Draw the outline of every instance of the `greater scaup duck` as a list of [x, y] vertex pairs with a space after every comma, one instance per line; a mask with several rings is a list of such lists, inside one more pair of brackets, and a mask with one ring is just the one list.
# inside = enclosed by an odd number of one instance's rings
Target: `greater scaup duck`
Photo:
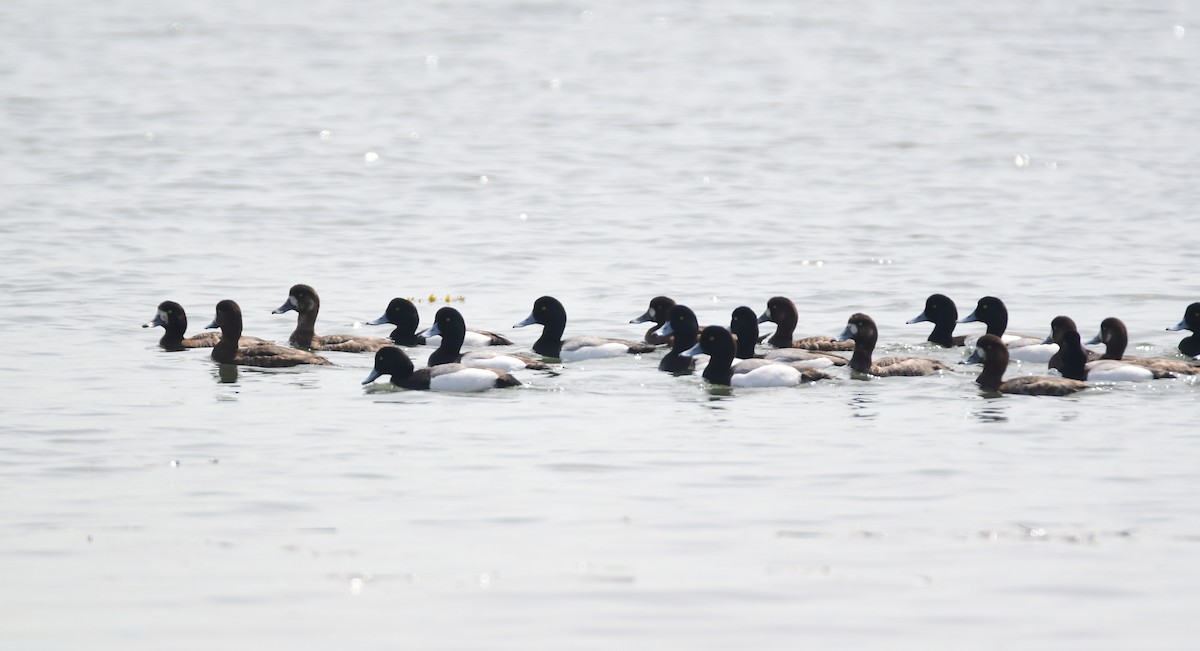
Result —
[[797, 348], [809, 350], [835, 350], [846, 351], [853, 350], [854, 342], [837, 342], [829, 337], [821, 336], [815, 336], [794, 340], [793, 335], [798, 322], [798, 311], [796, 305], [791, 299], [781, 296], [775, 296], [768, 301], [766, 310], [759, 316], [758, 323], [771, 322], [777, 323], [777, 330], [766, 342], [777, 348]]
[[872, 362], [872, 356], [878, 337], [878, 329], [873, 319], [864, 313], [855, 313], [849, 317], [844, 330], [836, 339], [837, 341], [854, 340], [854, 351], [849, 364], [851, 369], [857, 373], [883, 377], [896, 376], [922, 376], [950, 370], [946, 365], [931, 359], [907, 357], [887, 357]]
[[417, 370], [403, 350], [395, 347], [386, 347], [376, 352], [373, 370], [361, 384], [369, 384], [383, 375], [389, 375], [392, 385], [411, 390], [430, 390], [465, 393], [482, 391], [486, 389], [519, 386], [521, 382], [503, 370], [470, 367], [455, 363], [438, 365]]
[[[1042, 339], [1005, 333], [1008, 323], [1008, 311], [1002, 300], [991, 296], [985, 296], [979, 300], [975, 309], [958, 323], [983, 322], [987, 327], [986, 333], [994, 335], [1008, 347], [1010, 359], [1038, 362], [1048, 362], [1057, 350], [1057, 344], [1045, 344]], [[972, 339], [968, 338], [967, 345], [971, 344]]]
[[917, 316], [907, 321], [907, 325], [925, 322], [932, 322], [935, 326], [927, 341], [946, 348], [963, 346], [967, 337], [962, 335], [954, 337], [953, 332], [958, 320], [958, 313], [956, 305], [949, 297], [941, 294], [932, 294], [927, 298], [923, 312]]
[[1073, 329], [1063, 332], [1061, 340], [1062, 358], [1061, 372], [1063, 377], [1083, 381], [1121, 382], [1144, 381], [1156, 379], [1177, 377], [1169, 372], [1144, 367], [1114, 360], [1104, 360], [1088, 361], [1079, 333]]
[[1188, 330], [1193, 332], [1192, 335], [1181, 340], [1178, 345], [1178, 350], [1185, 355], [1195, 358], [1200, 354], [1200, 302], [1195, 302], [1186, 307], [1184, 318], [1177, 324], [1166, 329], [1170, 331]]
[[566, 340], [562, 339], [567, 319], [565, 308], [558, 300], [550, 296], [542, 296], [535, 301], [531, 314], [523, 320], [513, 325], [514, 329], [537, 323], [544, 326], [542, 334], [532, 347], [534, 351], [546, 357], [567, 360], [579, 360], [651, 352], [656, 348], [652, 345], [613, 338], [606, 338], [590, 336], [577, 336]]
[[510, 372], [523, 369], [533, 369], [544, 370], [550, 368], [547, 364], [525, 356], [517, 355], [474, 351], [464, 354], [461, 350], [467, 330], [464, 318], [458, 310], [452, 307], [441, 307], [436, 314], [433, 325], [428, 331], [429, 337], [440, 337], [441, 341], [439, 346], [430, 356], [427, 362], [428, 367], [453, 363], [460, 363], [466, 366], [484, 368], [498, 369]]
[[671, 349], [660, 361], [658, 370], [679, 374], [690, 373], [695, 368], [695, 358], [682, 354], [695, 345], [699, 332], [698, 321], [694, 313], [689, 307], [682, 305], [674, 305], [669, 308], [667, 318], [660, 331], [661, 336], [671, 341]]
[[803, 383], [833, 378], [819, 370], [788, 363], [756, 358], [734, 362], [736, 349], [732, 333], [720, 326], [707, 326], [700, 333], [699, 341], [683, 355], [693, 356], [703, 353], [708, 354], [710, 359], [702, 374], [703, 378], [713, 384], [741, 387], [764, 387], [793, 386]]
[[302, 284], [297, 284], [290, 289], [288, 300], [271, 314], [280, 314], [294, 310], [298, 313], [296, 329], [289, 336], [289, 343], [298, 349], [346, 352], [372, 352], [393, 344], [391, 340], [378, 337], [347, 335], [315, 335], [315, 323], [320, 307], [320, 299], [312, 287]]
[[1088, 344], [1105, 344], [1105, 352], [1102, 359], [1122, 361], [1128, 363], [1177, 374], [1191, 375], [1200, 374], [1200, 363], [1193, 361], [1123, 356], [1128, 344], [1128, 334], [1126, 326], [1120, 318], [1110, 317], [1103, 320], [1100, 325], [1100, 331]]
[[735, 356], [740, 359], [762, 358], [775, 361], [794, 362], [803, 362], [808, 366], [814, 368], [824, 368], [830, 366], [845, 366], [848, 360], [833, 353], [795, 348], [776, 348], [760, 354], [755, 348], [759, 338], [758, 318], [754, 311], [746, 306], [740, 306], [732, 311], [729, 331], [735, 337], [736, 349]]
[[[416, 333], [420, 322], [418, 311], [411, 301], [398, 297], [391, 300], [383, 316], [365, 323], [369, 325], [394, 324], [396, 327], [389, 336], [397, 345], [410, 346], [427, 344], [432, 345], [440, 345], [440, 340], [429, 341], [432, 337], [427, 334]], [[490, 331], [468, 329], [465, 334], [463, 343], [468, 346], [513, 345], [509, 339]]]
[[262, 367], [290, 367], [304, 364], [319, 365], [333, 365], [328, 359], [300, 349], [283, 347], [272, 344], [262, 344], [244, 348], [238, 347], [243, 325], [241, 309], [236, 302], [227, 299], [217, 302], [214, 320], [206, 328], [221, 328], [220, 342], [212, 349], [211, 358], [220, 363]]
[[[164, 328], [164, 334], [158, 344], [164, 349], [170, 351], [177, 351], [193, 348], [207, 348], [216, 346], [221, 338], [220, 333], [212, 332], [205, 332], [189, 337], [184, 336], [188, 325], [186, 313], [181, 305], [172, 301], [164, 301], [158, 306], [156, 315], [152, 321], [143, 324], [143, 328], [160, 326]], [[256, 337], [242, 336], [239, 340], [239, 345], [243, 347], [272, 343]]]
[[[1064, 315], [1060, 315], [1051, 320], [1051, 334], [1043, 340], [1043, 344], [1055, 344], [1059, 347], [1047, 362], [1048, 368], [1062, 371], [1063, 365], [1063, 355], [1064, 351], [1062, 346], [1065, 334], [1069, 332], [1078, 332], [1077, 326], [1073, 319]], [[1101, 355], [1084, 347], [1083, 353], [1086, 357], [1086, 361], [1101, 360]]]
[[648, 344], [659, 345], [671, 343], [669, 337], [662, 334], [660, 330], [667, 321], [669, 310], [677, 304], [674, 300], [665, 296], [658, 296], [651, 299], [647, 311], [637, 318], [630, 320], [630, 323], [642, 323], [651, 321], [655, 324], [647, 330], [643, 340]]
[[997, 335], [985, 334], [977, 340], [975, 350], [967, 361], [971, 363], [983, 362], [983, 369], [975, 382], [982, 388], [989, 391], [1012, 394], [1061, 396], [1068, 395], [1090, 387], [1086, 382], [1062, 377], [1038, 376], [1020, 376], [1007, 381], [1002, 380], [1009, 363], [1009, 350]]

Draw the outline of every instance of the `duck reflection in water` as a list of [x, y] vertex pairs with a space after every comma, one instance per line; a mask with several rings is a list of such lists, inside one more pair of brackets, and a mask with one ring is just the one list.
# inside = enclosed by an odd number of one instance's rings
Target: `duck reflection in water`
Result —
[[218, 363], [218, 382], [224, 384], [232, 384], [237, 383], [239, 378], [238, 365], [225, 363]]
[[851, 415], [856, 418], [871, 420], [878, 418], [878, 412], [874, 405], [874, 400], [872, 395], [864, 392], [856, 392], [850, 398], [848, 404], [851, 409]]

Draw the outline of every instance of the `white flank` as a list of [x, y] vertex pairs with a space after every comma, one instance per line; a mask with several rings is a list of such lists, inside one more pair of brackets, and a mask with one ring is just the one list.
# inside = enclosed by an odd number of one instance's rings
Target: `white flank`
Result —
[[732, 387], [770, 387], [793, 386], [800, 384], [801, 372], [791, 366], [780, 364], [767, 364], [745, 373], [735, 373], [731, 379]]
[[1099, 360], [1087, 364], [1087, 377], [1088, 381], [1111, 382], [1132, 382], [1145, 381], [1154, 379], [1154, 373], [1149, 369], [1134, 365], [1121, 363], [1117, 360]]
[[459, 361], [464, 365], [476, 368], [490, 368], [510, 372], [525, 369], [525, 362], [515, 357], [504, 355], [492, 355], [484, 353], [468, 353]]
[[494, 387], [497, 379], [496, 374], [489, 370], [478, 368], [464, 368], [452, 373], [447, 373], [433, 376], [430, 382], [430, 389], [436, 391], [467, 393], [483, 391]]

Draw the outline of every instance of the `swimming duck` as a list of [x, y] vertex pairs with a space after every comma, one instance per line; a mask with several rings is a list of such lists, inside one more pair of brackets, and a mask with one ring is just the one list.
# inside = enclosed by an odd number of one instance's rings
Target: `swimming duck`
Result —
[[958, 313], [955, 302], [943, 294], [932, 294], [927, 298], [923, 312], [917, 316], [907, 321], [907, 325], [925, 322], [932, 322], [935, 326], [926, 341], [948, 348], [963, 346], [967, 336], [954, 336], [953, 331], [958, 321]]
[[722, 326], [707, 326], [701, 332], [698, 342], [682, 355], [693, 356], [703, 353], [708, 354], [710, 359], [702, 374], [703, 378], [713, 384], [741, 387], [767, 387], [792, 386], [833, 377], [819, 370], [785, 362], [778, 362], [760, 358], [735, 361], [735, 345], [733, 335]]
[[658, 296], [651, 299], [647, 311], [637, 318], [630, 320], [630, 323], [642, 323], [653, 320], [654, 325], [647, 330], [644, 339], [646, 343], [654, 345], [670, 344], [669, 336], [663, 335], [660, 330], [668, 320], [668, 311], [677, 304], [674, 300], [665, 296]]
[[878, 337], [877, 326], [871, 317], [862, 313], [855, 313], [849, 317], [846, 327], [836, 341], [852, 340], [856, 343], [849, 365], [852, 370], [859, 373], [885, 377], [892, 376], [922, 376], [950, 370], [946, 365], [931, 359], [906, 357], [887, 357], [872, 362], [872, 356]]
[[690, 373], [695, 368], [695, 358], [682, 354], [695, 345], [699, 332], [698, 321], [694, 313], [689, 307], [682, 305], [674, 305], [668, 309], [667, 318], [659, 332], [662, 337], [671, 340], [671, 349], [660, 361], [658, 370], [679, 374]]
[[[393, 324], [397, 326], [389, 336], [397, 345], [410, 346], [426, 344], [439, 345], [439, 341], [427, 341], [427, 335], [418, 334], [419, 320], [418, 311], [411, 301], [398, 297], [391, 300], [383, 316], [365, 323], [369, 325]], [[502, 345], [513, 345], [509, 339], [490, 331], [468, 329], [464, 336], [464, 345], [473, 346]]]
[[578, 360], [651, 352], [656, 348], [648, 344], [618, 339], [589, 336], [578, 336], [565, 340], [561, 340], [567, 320], [566, 312], [561, 302], [550, 296], [542, 296], [535, 301], [531, 314], [523, 320], [513, 325], [514, 328], [535, 324], [544, 325], [543, 333], [535, 343], [532, 350], [546, 357], [568, 360]]
[[455, 363], [438, 365], [417, 370], [402, 349], [388, 346], [376, 352], [373, 370], [361, 384], [369, 384], [383, 375], [389, 375], [392, 385], [411, 390], [429, 390], [466, 393], [521, 385], [520, 381], [503, 370], [470, 367]]
[[1087, 361], [1086, 351], [1083, 347], [1079, 333], [1073, 329], [1063, 332], [1061, 340], [1061, 348], [1063, 352], [1061, 372], [1063, 377], [1083, 381], [1123, 382], [1138, 381], [1177, 377], [1171, 373], [1115, 360], [1105, 360]]
[[319, 365], [333, 365], [328, 359], [303, 350], [279, 346], [272, 344], [263, 344], [242, 348], [238, 347], [243, 326], [242, 315], [239, 305], [234, 301], [226, 299], [217, 303], [214, 320], [207, 326], [208, 329], [221, 328], [220, 342], [212, 349], [211, 358], [220, 363], [262, 367], [290, 367], [304, 364]]
[[989, 391], [1012, 394], [1062, 396], [1071, 394], [1090, 387], [1086, 382], [1062, 377], [1038, 376], [1020, 376], [1007, 381], [1003, 381], [1003, 375], [1009, 363], [1009, 350], [997, 335], [985, 334], [977, 340], [975, 350], [967, 361], [971, 363], [983, 363], [983, 369], [975, 382], [982, 388]]
[[853, 350], [854, 342], [838, 342], [828, 337], [822, 336], [815, 336], [794, 340], [792, 337], [798, 321], [798, 310], [793, 301], [786, 297], [776, 296], [768, 301], [766, 310], [759, 316], [758, 323], [771, 322], [777, 323], [777, 330], [766, 342], [777, 348], [799, 348], [809, 350], [837, 350], [846, 351]]
[[348, 352], [372, 352], [393, 344], [392, 340], [377, 337], [346, 335], [316, 335], [314, 331], [316, 319], [320, 308], [320, 299], [312, 287], [302, 284], [297, 284], [290, 289], [288, 300], [271, 314], [280, 314], [294, 310], [298, 313], [296, 329], [290, 334], [289, 343], [294, 347], [306, 350], [314, 350]]
[[[1001, 299], [989, 295], [979, 299], [976, 309], [958, 323], [983, 322], [987, 327], [986, 333], [997, 336], [1009, 349], [1010, 359], [1038, 362], [1048, 362], [1057, 350], [1057, 344], [1046, 344], [1040, 339], [1017, 335], [1005, 334], [1008, 322], [1007, 308]], [[971, 345], [972, 341], [969, 336], [965, 345]]]
[[831, 366], [843, 366], [847, 364], [846, 359], [833, 353], [795, 348], [775, 348], [762, 353], [756, 352], [756, 344], [759, 339], [758, 317], [750, 307], [741, 306], [732, 311], [729, 331], [735, 336], [736, 349], [735, 356], [740, 359], [762, 358], [774, 361], [795, 362], [803, 362], [811, 368], [825, 368]]
[[1109, 360], [1116, 360], [1149, 368], [1172, 373], [1186, 375], [1200, 374], [1200, 362], [1171, 359], [1166, 359], [1123, 356], [1128, 344], [1128, 334], [1126, 326], [1120, 318], [1110, 317], [1103, 320], [1100, 325], [1100, 332], [1086, 344], [1103, 344], [1106, 348], [1102, 359]]
[[[150, 322], [143, 324], [143, 328], [162, 326], [165, 332], [158, 344], [164, 349], [170, 351], [177, 351], [193, 348], [206, 348], [216, 346], [221, 337], [220, 333], [212, 332], [205, 332], [189, 337], [184, 337], [188, 325], [185, 309], [179, 304], [172, 301], [165, 301], [159, 304], [155, 318]], [[272, 343], [256, 337], [242, 336], [239, 340], [239, 346], [244, 347]]]
[[1194, 334], [1181, 340], [1178, 345], [1178, 350], [1185, 355], [1195, 358], [1200, 355], [1200, 302], [1195, 302], [1186, 307], [1184, 318], [1177, 324], [1166, 329], [1170, 331], [1191, 330]]
[[535, 369], [544, 370], [550, 367], [546, 364], [526, 356], [475, 351], [463, 354], [461, 350], [467, 330], [464, 318], [458, 310], [452, 307], [441, 307], [436, 314], [433, 325], [428, 331], [429, 337], [440, 337], [441, 341], [439, 346], [430, 356], [427, 362], [428, 366], [458, 363], [472, 367], [498, 369], [510, 372], [523, 369]]
[[[1059, 347], [1047, 362], [1048, 368], [1062, 371], [1063, 365], [1063, 347], [1064, 335], [1069, 332], [1078, 332], [1077, 326], [1073, 319], [1064, 315], [1060, 315], [1051, 320], [1051, 334], [1043, 340], [1043, 344], [1055, 344]], [[1083, 353], [1086, 357], [1086, 361], [1093, 361], [1101, 359], [1101, 355], [1093, 351], [1083, 348]]]

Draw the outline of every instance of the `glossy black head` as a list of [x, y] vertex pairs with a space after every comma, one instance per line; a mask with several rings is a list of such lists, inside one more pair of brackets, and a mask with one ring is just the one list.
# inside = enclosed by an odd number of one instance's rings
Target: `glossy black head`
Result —
[[690, 348], [695, 344], [699, 329], [697, 317], [691, 309], [684, 305], [674, 305], [669, 309], [666, 321], [673, 339], [672, 352], [682, 352]]
[[1176, 331], [1181, 330], [1189, 330], [1196, 333], [1200, 333], [1200, 302], [1196, 302], [1189, 305], [1185, 310], [1184, 318], [1179, 323], [1173, 326], [1166, 329]]
[[748, 359], [756, 355], [755, 348], [759, 338], [759, 321], [753, 310], [746, 306], [741, 306], [732, 311], [729, 331], [736, 337], [737, 358]]
[[728, 366], [728, 362], [731, 362], [734, 356], [735, 346], [732, 334], [721, 326], [710, 325], [701, 330], [697, 344], [689, 352], [696, 354], [702, 352], [709, 355], [711, 359], [710, 364], [714, 364]]
[[1005, 305], [1001, 299], [990, 296], [985, 296], [979, 300], [974, 311], [966, 317], [960, 320], [959, 323], [980, 322], [987, 324], [987, 333], [999, 336], [1003, 335], [1007, 328], [1008, 318], [1008, 313]]
[[640, 316], [630, 321], [630, 323], [641, 323], [651, 321], [661, 325], [667, 322], [669, 310], [677, 304], [674, 300], [665, 296], [658, 296], [651, 299], [647, 311]]
[[319, 311], [320, 303], [319, 297], [313, 288], [307, 285], [302, 284], [298, 284], [291, 287], [289, 293], [288, 300], [278, 308], [271, 313], [276, 314], [284, 313], [293, 310], [295, 310], [302, 314], [315, 313]]
[[955, 326], [958, 321], [958, 313], [956, 305], [949, 297], [941, 294], [933, 294], [927, 298], [923, 312], [906, 323], [911, 324], [926, 322], [931, 322], [936, 325], [926, 341], [945, 347], [951, 347], [955, 345], [953, 334]]
[[393, 382], [411, 375], [414, 370], [413, 363], [401, 349], [394, 347], [386, 347], [376, 351], [373, 370], [361, 384], [369, 384], [381, 376], [386, 375], [390, 376]]
[[440, 345], [430, 356], [427, 362], [428, 366], [458, 362], [461, 356], [461, 348], [465, 339], [466, 331], [465, 321], [459, 311], [452, 307], [441, 307], [436, 314], [433, 324], [427, 333], [429, 337], [438, 336], [442, 337]]
[[1060, 371], [1064, 377], [1082, 381], [1087, 379], [1086, 365], [1087, 361], [1087, 352], [1084, 348], [1079, 333], [1075, 330], [1064, 330], [1058, 342], [1062, 356], [1062, 365]]
[[542, 296], [536, 300], [529, 316], [522, 321], [513, 326], [520, 327], [536, 323], [546, 326], [565, 326], [566, 320], [566, 312], [564, 306], [556, 298], [549, 296]]
[[389, 336], [395, 343], [403, 345], [419, 345], [425, 343], [425, 337], [416, 334], [420, 321], [419, 313], [411, 301], [398, 297], [391, 300], [382, 316], [366, 323], [370, 325], [376, 325], [391, 324], [397, 326]]
[[163, 327], [166, 333], [163, 339], [172, 338], [182, 338], [187, 329], [187, 318], [183, 307], [174, 301], [165, 301], [159, 304], [156, 314], [153, 320], [142, 325], [143, 328], [155, 327], [159, 326]]

